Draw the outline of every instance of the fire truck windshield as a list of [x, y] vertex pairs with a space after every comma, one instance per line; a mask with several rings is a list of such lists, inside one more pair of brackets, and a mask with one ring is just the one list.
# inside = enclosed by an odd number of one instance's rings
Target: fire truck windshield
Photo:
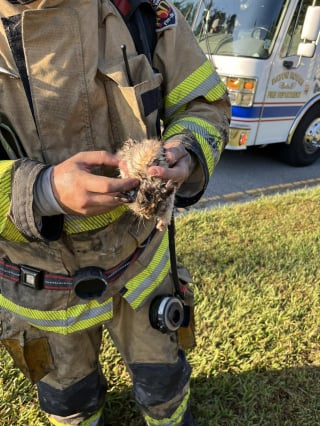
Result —
[[279, 24], [288, 0], [185, 0], [175, 3], [184, 14], [191, 26], [203, 50], [208, 54], [262, 58], [267, 58], [270, 54], [273, 47]]

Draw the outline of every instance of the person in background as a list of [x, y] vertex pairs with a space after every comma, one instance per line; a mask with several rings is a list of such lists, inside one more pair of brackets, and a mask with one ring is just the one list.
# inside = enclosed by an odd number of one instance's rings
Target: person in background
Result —
[[174, 294], [168, 251], [168, 232], [157, 230], [155, 220], [141, 220], [129, 210], [121, 195], [137, 188], [139, 180], [131, 178], [118, 179], [119, 159], [115, 153], [129, 137], [139, 140], [157, 138], [163, 140], [169, 168], [151, 166], [148, 173], [177, 183], [176, 206], [182, 207], [194, 204], [200, 199], [227, 143], [230, 114], [230, 106], [225, 87], [212, 66], [197, 44], [189, 27], [180, 12], [166, 0], [7, 0], [0, 0], [0, 128], [1, 132], [0, 163], [0, 340], [10, 353], [15, 363], [37, 387], [40, 406], [52, 425], [103, 425], [106, 380], [102, 373], [99, 356], [103, 328], [108, 330], [127, 367], [133, 382], [134, 397], [148, 425], [194, 425], [189, 402], [191, 369], [175, 332], [163, 332], [150, 324], [149, 312], [152, 301], [158, 296]]

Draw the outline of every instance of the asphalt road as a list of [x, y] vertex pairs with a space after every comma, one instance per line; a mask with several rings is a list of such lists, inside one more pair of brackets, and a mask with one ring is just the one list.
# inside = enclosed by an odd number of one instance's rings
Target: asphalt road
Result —
[[307, 186], [320, 185], [320, 159], [312, 165], [305, 167], [293, 167], [280, 161], [272, 151], [267, 148], [250, 148], [244, 151], [224, 151], [221, 159], [213, 175], [206, 191], [201, 201], [197, 204], [197, 208], [201, 208], [233, 202], [247, 201], [262, 194], [270, 194], [290, 190], [302, 188]]

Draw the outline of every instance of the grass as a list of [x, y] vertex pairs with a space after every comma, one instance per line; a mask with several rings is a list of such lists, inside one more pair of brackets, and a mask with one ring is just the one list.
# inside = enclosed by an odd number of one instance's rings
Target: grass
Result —
[[[176, 218], [178, 259], [187, 266], [193, 275], [196, 300], [197, 347], [187, 355], [193, 367], [191, 405], [198, 426], [268, 426], [315, 426], [320, 424], [320, 301], [319, 297], [320, 221], [320, 187], [257, 199], [248, 203], [229, 205], [205, 211], [191, 211]], [[29, 425], [38, 426], [47, 424], [44, 416], [37, 408], [35, 391], [13, 366], [7, 354], [1, 349], [0, 380], [0, 426]], [[141, 426], [143, 423], [131, 398], [131, 389], [127, 374], [119, 356], [105, 335], [101, 359], [110, 382], [106, 411], [111, 425], [124, 426]]]

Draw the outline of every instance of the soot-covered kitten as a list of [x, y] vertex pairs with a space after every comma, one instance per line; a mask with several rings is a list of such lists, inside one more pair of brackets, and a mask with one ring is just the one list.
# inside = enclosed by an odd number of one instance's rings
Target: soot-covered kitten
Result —
[[140, 184], [137, 190], [130, 191], [120, 197], [124, 201], [128, 202], [128, 206], [139, 216], [146, 219], [156, 218], [157, 222], [156, 228], [163, 231], [170, 222], [174, 206], [174, 200], [176, 189], [176, 184], [171, 180], [166, 181], [156, 176], [149, 176], [148, 171], [149, 167], [154, 166], [169, 167], [166, 159], [163, 142], [155, 139], [146, 139], [139, 141], [131, 139], [125, 141], [122, 147], [117, 153], [118, 157], [126, 162], [126, 170], [120, 170], [120, 176], [124, 178], [130, 177], [139, 179]]

